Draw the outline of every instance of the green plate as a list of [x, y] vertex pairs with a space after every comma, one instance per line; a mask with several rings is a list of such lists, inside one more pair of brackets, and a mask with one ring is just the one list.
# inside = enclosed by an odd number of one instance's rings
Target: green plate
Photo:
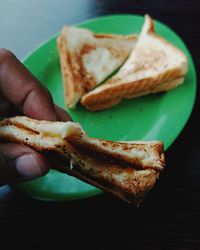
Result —
[[[125, 100], [118, 105], [108, 110], [94, 113], [88, 111], [79, 104], [77, 109], [68, 111], [74, 120], [80, 123], [90, 136], [104, 139], [115, 140], [162, 140], [165, 146], [165, 150], [171, 145], [183, 128], [189, 117], [194, 103], [196, 90], [196, 75], [194, 65], [190, 54], [186, 46], [177, 34], [165, 25], [155, 20], [155, 27], [157, 32], [185, 52], [189, 61], [189, 72], [186, 77], [183, 85], [166, 93], [150, 95], [130, 100]], [[24, 193], [36, 198], [48, 200], [65, 200], [78, 199], [99, 194], [102, 191], [94, 187], [67, 175], [51, 170], [47, 175], [36, 180], [30, 181], [18, 185], [18, 188]], [[49, 89], [53, 96], [54, 102], [64, 108], [65, 106], [58, 54], [56, 47], [56, 39], [57, 34], [26, 57], [24, 63], [37, 78]], [[144, 21], [144, 17], [133, 15], [115, 15], [98, 18], [88, 21], [78, 26], [85, 27], [90, 29], [95, 32], [114, 33], [122, 34], [139, 33]]]

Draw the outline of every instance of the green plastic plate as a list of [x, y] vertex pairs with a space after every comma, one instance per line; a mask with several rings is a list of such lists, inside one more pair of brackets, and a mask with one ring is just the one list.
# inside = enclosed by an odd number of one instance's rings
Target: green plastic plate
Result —
[[[118, 105], [108, 110], [94, 113], [88, 111], [80, 105], [74, 110], [68, 110], [73, 119], [81, 124], [90, 136], [104, 139], [115, 140], [162, 140], [165, 146], [165, 150], [171, 145], [183, 128], [189, 117], [193, 107], [196, 93], [196, 75], [194, 65], [190, 54], [186, 46], [177, 34], [165, 25], [155, 20], [155, 27], [157, 32], [185, 52], [189, 61], [189, 72], [186, 77], [183, 85], [166, 93], [156, 94], [129, 100], [125, 100]], [[19, 184], [17, 188], [26, 194], [39, 199], [60, 201], [84, 198], [96, 195], [102, 192], [102, 191], [73, 177], [51, 170], [47, 175], [38, 179]], [[55, 103], [65, 108], [63, 89], [58, 54], [56, 46], [56, 35], [28, 55], [24, 61], [24, 63], [30, 70], [51, 92]], [[144, 21], [144, 17], [133, 15], [114, 15], [93, 19], [77, 26], [88, 28], [95, 32], [126, 34], [135, 33], [139, 33]]]

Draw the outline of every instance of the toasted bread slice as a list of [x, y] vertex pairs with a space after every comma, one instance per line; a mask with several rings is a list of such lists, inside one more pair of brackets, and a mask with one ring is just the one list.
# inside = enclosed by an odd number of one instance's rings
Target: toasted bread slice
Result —
[[164, 159], [163, 146], [162, 142], [158, 141], [142, 142], [144, 141], [120, 142], [116, 142], [97, 139], [88, 137], [79, 124], [72, 122], [59, 122], [39, 121], [24, 117], [15, 117], [4, 120], [0, 122], [0, 138], [6, 140], [21, 143], [29, 146], [39, 151], [55, 157], [59, 162], [56, 169], [65, 172], [117, 196], [126, 201], [136, 205], [140, 204], [144, 196], [154, 185], [164, 167]]
[[[184, 78], [183, 77], [170, 81], [172, 80], [168, 81], [162, 83], [155, 87], [154, 85], [152, 89], [150, 88], [146, 90], [142, 90], [137, 92], [128, 92], [127, 88], [129, 88], [129, 85], [120, 85], [113, 90], [112, 94], [110, 92], [101, 92], [96, 94], [98, 95], [95, 95], [95, 91], [92, 93], [84, 96], [83, 98], [84, 102], [84, 106], [88, 109], [92, 111], [97, 111], [109, 108], [117, 104], [121, 101], [121, 97], [118, 96], [122, 93], [125, 92], [127, 93], [125, 97], [123, 98], [129, 99], [149, 94], [162, 92], [165, 91], [169, 90], [176, 87], [180, 85], [184, 82]], [[105, 100], [101, 102], [101, 101], [97, 102], [97, 98], [99, 100]], [[112, 99], [111, 96], [111, 94], [112, 95]]]
[[96, 34], [87, 29], [65, 26], [57, 40], [57, 45], [60, 59], [62, 76], [63, 80], [67, 107], [73, 108], [83, 95], [95, 87], [105, 79], [119, 67], [125, 60], [129, 56], [135, 45], [138, 37], [135, 35], [126, 36], [106, 34]]
[[136, 46], [128, 59], [121, 68], [116, 75], [115, 75], [105, 83], [95, 89], [82, 97], [81, 103], [87, 108], [93, 111], [108, 108], [120, 102], [124, 98], [130, 98], [158, 92], [166, 91], [176, 87], [184, 82], [184, 76], [187, 72], [188, 68], [188, 64], [186, 56], [177, 48], [163, 38], [159, 36], [155, 33], [153, 21], [148, 15], [146, 15], [144, 24]]

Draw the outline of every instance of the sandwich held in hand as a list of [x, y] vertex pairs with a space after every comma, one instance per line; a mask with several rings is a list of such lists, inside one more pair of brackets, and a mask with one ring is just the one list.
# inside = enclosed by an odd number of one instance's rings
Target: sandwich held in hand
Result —
[[106, 82], [83, 96], [80, 102], [88, 109], [94, 111], [109, 108], [119, 103], [123, 98], [132, 98], [152, 93], [167, 91], [176, 87], [184, 82], [184, 77], [188, 69], [188, 64], [187, 59], [184, 53], [163, 38], [155, 33], [153, 20], [146, 14], [144, 24], [135, 47], [127, 60], [116, 74]]
[[40, 121], [22, 116], [5, 119], [0, 122], [0, 139], [8, 141], [12, 141], [27, 145], [38, 151], [46, 154], [58, 163], [54, 167], [59, 170], [67, 173], [104, 190], [126, 201], [135, 205], [139, 205], [142, 201], [145, 195], [154, 185], [164, 167], [164, 161], [163, 144], [159, 141], [151, 141], [147, 142], [143, 141], [117, 142], [110, 141], [91, 138], [87, 135], [78, 123], [70, 122], [60, 122]]
[[87, 29], [65, 26], [62, 30], [60, 35], [57, 40], [57, 45], [59, 53], [60, 59], [62, 76], [64, 85], [65, 95], [67, 107], [73, 108], [83, 95], [95, 87], [104, 80], [118, 68], [125, 60], [129, 55], [133, 49], [137, 40], [137, 36], [135, 35], [126, 36], [107, 34], [96, 34]]

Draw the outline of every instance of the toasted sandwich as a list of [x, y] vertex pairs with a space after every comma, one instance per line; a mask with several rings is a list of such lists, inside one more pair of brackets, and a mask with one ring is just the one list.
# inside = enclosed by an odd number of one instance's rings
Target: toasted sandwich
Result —
[[77, 103], [83, 95], [98, 85], [110, 75], [125, 61], [132, 51], [137, 41], [137, 35], [127, 35], [129, 36], [106, 34], [96, 34], [87, 29], [65, 26], [62, 30], [60, 35], [57, 40], [57, 45], [59, 54], [63, 81], [64, 85], [66, 104], [68, 108], [74, 108]]
[[151, 18], [146, 14], [144, 24], [136, 45], [129, 58], [115, 75], [103, 84], [83, 96], [80, 102], [88, 109], [94, 111], [109, 108], [119, 103], [123, 98], [131, 98], [153, 93], [167, 91], [176, 87], [184, 82], [184, 77], [188, 69], [188, 64], [187, 59], [184, 53], [163, 38], [157, 35], [154, 29], [154, 24]]
[[146, 142], [142, 141], [120, 142], [116, 142], [91, 138], [87, 135], [78, 123], [70, 122], [60, 122], [40, 121], [25, 117], [15, 117], [13, 118], [5, 119], [0, 122], [0, 138], [3, 140], [16, 142], [27, 145], [38, 151], [48, 155], [56, 162], [55, 167], [58, 170], [74, 176], [82, 180], [116, 196], [126, 201], [135, 205], [139, 205], [142, 201], [145, 195], [154, 185], [160, 173], [163, 169], [165, 163], [163, 149], [163, 143], [159, 141], [152, 141]]

